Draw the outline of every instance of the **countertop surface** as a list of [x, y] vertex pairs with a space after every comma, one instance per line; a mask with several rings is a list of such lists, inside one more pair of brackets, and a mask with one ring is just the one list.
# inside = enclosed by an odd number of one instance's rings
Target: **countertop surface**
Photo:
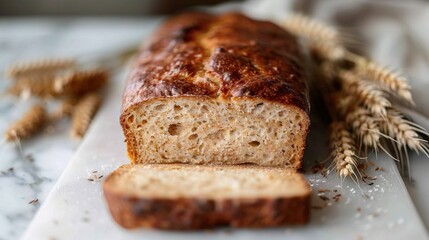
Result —
[[[111, 18], [48, 19], [38, 18], [2, 18], [0, 22], [0, 71], [4, 70], [6, 66], [17, 61], [47, 57], [73, 57], [86, 60], [105, 56], [107, 52], [117, 52], [139, 43], [144, 34], [151, 30], [159, 20]], [[7, 144], [0, 139], [0, 239], [17, 239], [22, 235], [40, 206], [44, 201], [79, 146], [79, 142], [70, 139], [68, 132], [69, 125], [67, 121], [63, 121], [42, 131], [38, 137], [20, 144]], [[408, 190], [425, 225], [429, 228], [429, 200], [427, 195], [428, 189], [425, 183], [429, 182], [429, 176], [426, 172], [429, 168], [429, 160], [420, 157], [412, 163], [413, 176], [416, 184], [408, 184]], [[0, 132], [4, 132], [10, 123], [21, 115], [30, 106], [29, 102], [0, 95]], [[429, 99], [425, 93], [429, 87], [429, 80], [425, 81], [415, 82], [413, 91], [418, 94], [417, 103], [422, 105]], [[1, 71], [0, 80], [0, 91], [4, 91], [10, 83]], [[423, 113], [428, 115], [429, 111], [428, 106], [424, 106]], [[379, 54], [377, 59], [389, 61], [387, 55], [381, 58]], [[423, 121], [429, 126], [427, 118], [423, 117]], [[111, 81], [123, 81], [117, 78]]]

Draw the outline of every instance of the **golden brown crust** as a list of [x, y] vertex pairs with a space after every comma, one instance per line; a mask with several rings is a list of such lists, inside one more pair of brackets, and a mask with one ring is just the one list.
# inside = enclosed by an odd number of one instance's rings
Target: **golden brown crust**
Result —
[[[147, 228], [154, 228], [170, 230], [189, 230], [209, 228], [213, 228], [219, 226], [229, 226], [239, 228], [251, 228], [274, 227], [290, 225], [304, 224], [309, 221], [310, 190], [308, 186], [308, 192], [299, 196], [292, 197], [262, 198], [247, 199], [243, 198], [210, 199], [198, 198], [150, 198], [140, 197], [136, 195], [128, 195], [123, 192], [119, 191], [110, 183], [120, 174], [123, 169], [132, 168], [133, 165], [124, 165], [110, 175], [105, 181], [103, 185], [103, 190], [111, 215], [116, 222], [123, 227], [129, 229], [142, 227]], [[243, 172], [245, 168], [252, 166], [242, 166]]]
[[174, 17], [162, 25], [136, 59], [123, 95], [122, 113], [132, 106], [151, 99], [163, 97], [188, 96], [201, 96], [226, 99], [241, 97], [248, 97], [262, 99], [298, 107], [308, 113], [309, 108], [307, 88], [298, 45], [296, 39], [290, 34], [279, 27], [269, 22], [252, 20], [238, 13], [232, 13], [221, 15], [213, 15], [206, 13], [188, 13]]

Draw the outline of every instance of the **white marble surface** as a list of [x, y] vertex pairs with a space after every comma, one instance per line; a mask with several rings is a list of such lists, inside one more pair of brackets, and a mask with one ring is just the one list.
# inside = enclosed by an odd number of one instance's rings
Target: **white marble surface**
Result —
[[[12, 62], [43, 57], [76, 57], [82, 61], [93, 61], [122, 50], [140, 43], [143, 35], [153, 26], [153, 22], [142, 19], [25, 19], [0, 19], [0, 93], [11, 83], [4, 76], [4, 69]], [[65, 120], [54, 126], [53, 130], [42, 132], [37, 138], [22, 142], [22, 154], [16, 144], [7, 144], [0, 137], [0, 239], [17, 239], [21, 236], [41, 204], [45, 201], [46, 197], [71, 159], [80, 143], [68, 138], [69, 122]], [[0, 95], [0, 132], [3, 133], [11, 122], [20, 117], [23, 112], [30, 106], [31, 102], [26, 102]], [[37, 199], [35, 203], [28, 203]]]
[[[95, 58], [107, 52], [114, 52], [122, 48], [139, 42], [144, 34], [152, 28], [153, 24], [141, 19], [35, 19], [4, 19], [0, 20], [0, 90], [4, 89], [7, 84], [1, 72], [7, 64], [19, 60], [50, 56], [75, 56], [82, 59]], [[18, 154], [16, 148], [10, 145], [0, 144], [0, 239], [16, 239], [21, 236], [36, 212], [69, 162], [79, 144], [68, 139], [66, 122], [55, 126], [55, 131], [49, 135], [44, 135], [36, 139], [23, 143], [24, 155], [31, 155], [34, 162]], [[386, 11], [376, 10], [364, 12], [368, 15], [364, 21], [358, 20], [350, 28], [365, 39], [366, 51], [380, 62], [402, 69], [410, 76], [419, 109], [424, 115], [429, 116], [427, 91], [429, 87], [429, 70], [428, 65], [429, 39], [428, 32], [423, 30], [429, 20], [429, 8], [427, 4], [420, 3], [403, 6], [390, 6], [386, 9], [401, 10], [401, 18], [394, 18]], [[417, 184], [407, 186], [418, 212], [428, 228], [429, 226], [429, 192], [427, 187], [429, 162], [425, 157], [419, 156], [412, 159], [413, 174]], [[344, 14], [349, 11], [351, 17], [359, 18], [359, 8], [348, 7], [345, 11], [339, 11], [341, 2], [327, 0], [314, 5], [320, 5], [312, 9], [312, 13], [319, 18], [345, 25]], [[0, 96], [0, 131], [2, 132], [13, 119], [17, 118], [29, 104], [13, 101]], [[268, 17], [279, 15], [279, 11], [287, 11], [291, 4], [274, 1], [255, 1], [247, 6], [255, 15]], [[101, 169], [94, 166], [85, 169], [80, 175], [86, 185], [86, 175], [92, 171]], [[103, 174], [114, 168], [113, 164], [103, 168]], [[420, 121], [429, 126], [429, 120], [423, 116]], [[102, 224], [111, 224], [109, 220], [97, 219]], [[399, 218], [391, 219], [396, 229], [395, 221], [403, 222]], [[121, 159], [115, 162], [115, 166], [127, 160]], [[93, 184], [99, 197], [98, 183]], [[27, 204], [34, 199], [40, 200], [35, 204]], [[91, 231], [91, 224], [87, 224], [85, 229]], [[404, 191], [401, 198], [407, 200], [407, 196]], [[80, 222], [85, 216], [76, 215]], [[97, 164], [104, 160], [96, 158]], [[402, 20], [400, 24], [395, 24], [398, 19]], [[55, 192], [62, 192], [59, 187]], [[412, 32], [411, 41], [408, 35]], [[270, 12], [275, 6], [277, 10]], [[65, 227], [73, 227], [72, 223]], [[117, 122], [116, 117], [111, 123]], [[116, 226], [108, 225], [117, 230]], [[135, 237], [139, 236], [137, 231]]]

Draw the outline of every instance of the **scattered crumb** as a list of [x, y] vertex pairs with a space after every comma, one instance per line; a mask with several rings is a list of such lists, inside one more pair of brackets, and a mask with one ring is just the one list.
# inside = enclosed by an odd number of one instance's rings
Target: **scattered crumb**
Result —
[[333, 192], [337, 192], [339, 190], [335, 189], [334, 188]]
[[323, 205], [314, 205], [310, 207], [313, 209], [320, 210], [326, 208], [327, 206], [327, 204]]
[[330, 190], [328, 189], [320, 189], [319, 188], [318, 193], [330, 192]]
[[361, 207], [359, 207], [355, 210], [357, 210], [357, 212], [361, 212], [362, 211]]
[[29, 202], [27, 203], [30, 204], [34, 204], [38, 202], [38, 199], [34, 199]]
[[341, 194], [337, 194], [331, 198], [334, 200], [336, 201], [334, 202], [338, 202], [340, 200], [341, 196]]
[[99, 171], [94, 170], [96, 171], [92, 171], [92, 173], [97, 173]]
[[88, 181], [95, 182], [99, 182], [100, 180], [103, 176], [104, 175], [101, 175], [97, 176], [96, 173], [94, 173], [94, 172], [90, 174], [87, 178]]
[[385, 171], [385, 169], [381, 167], [377, 167], [376, 166], [375, 171]]
[[318, 197], [324, 201], [329, 201], [330, 199], [324, 195], [321, 195]]
[[83, 220], [81, 221], [86, 222], [90, 222], [90, 219], [86, 217], [85, 217], [81, 219]]

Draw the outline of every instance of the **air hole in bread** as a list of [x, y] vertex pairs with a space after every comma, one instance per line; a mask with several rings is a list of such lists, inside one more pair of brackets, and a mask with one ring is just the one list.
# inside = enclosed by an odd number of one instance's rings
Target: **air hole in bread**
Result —
[[257, 103], [252, 111], [253, 114], [258, 114], [262, 112], [263, 110], [263, 103], [258, 103], [258, 105]]
[[174, 111], [177, 111], [175, 112], [182, 110], [182, 107], [178, 105], [174, 105]]
[[195, 132], [197, 129], [197, 127], [194, 127], [190, 130], [193, 132]]
[[254, 147], [258, 147], [260, 144], [260, 142], [258, 141], [252, 141], [248, 143], [250, 146]]
[[207, 106], [203, 105], [205, 106], [202, 106], [201, 111], [204, 112], [208, 112], [209, 111]]
[[198, 138], [198, 134], [193, 134], [189, 136], [188, 139], [190, 140], [194, 140]]
[[171, 135], [176, 136], [174, 135], [179, 135], [181, 130], [181, 125], [179, 124], [170, 124], [168, 128], [168, 133]]
[[130, 115], [127, 119], [128, 124], [129, 123], [132, 123], [134, 120], [134, 115]]

